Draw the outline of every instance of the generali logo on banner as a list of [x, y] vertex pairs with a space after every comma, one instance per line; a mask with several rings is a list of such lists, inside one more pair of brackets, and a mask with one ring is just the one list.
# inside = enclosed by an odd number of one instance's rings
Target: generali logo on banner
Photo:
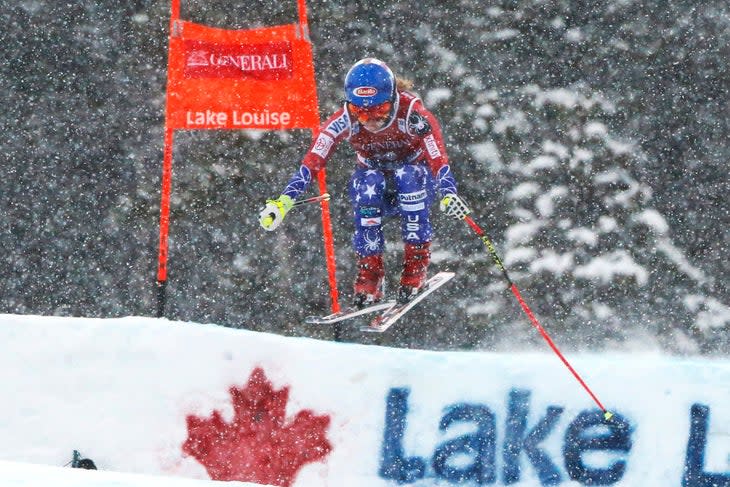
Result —
[[271, 42], [260, 44], [220, 44], [197, 40], [185, 40], [184, 45], [185, 66], [183, 74], [185, 78], [227, 78], [254, 79], [264, 81], [290, 79], [294, 76], [292, 49], [290, 42]]

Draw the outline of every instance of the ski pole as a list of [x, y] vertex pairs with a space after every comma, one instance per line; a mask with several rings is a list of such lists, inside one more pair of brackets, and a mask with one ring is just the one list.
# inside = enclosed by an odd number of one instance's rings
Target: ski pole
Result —
[[541, 325], [527, 304], [522, 297], [520, 291], [510, 278], [506, 269], [493, 244], [486, 234], [469, 215], [464, 217], [466, 222], [482, 240], [489, 251], [497, 267], [502, 273], [506, 280], [512, 292], [516, 298], [524, 312], [528, 317], [533, 325], [539, 332], [551, 348], [557, 355], [601, 410], [606, 420], [610, 420], [613, 414], [607, 410], [581, 377], [560, 351], [547, 332]]
[[293, 203], [293, 207], [294, 207], [310, 203], [315, 203], [323, 201], [330, 201], [330, 193], [323, 193], [321, 195], [304, 199], [302, 200], [298, 200]]

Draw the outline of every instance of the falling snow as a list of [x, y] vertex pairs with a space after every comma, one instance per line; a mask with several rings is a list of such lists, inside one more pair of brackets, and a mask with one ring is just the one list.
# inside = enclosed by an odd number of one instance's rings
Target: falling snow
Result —
[[[307, 4], [322, 118], [340, 107], [343, 75], [352, 63], [365, 55], [384, 58], [399, 77], [408, 78], [441, 122], [459, 191], [527, 297], [567, 348], [602, 350], [637, 346], [650, 335], [669, 353], [727, 354], [730, 349], [730, 259], [727, 96], [730, 89], [727, 48], [730, 43], [728, 2], [672, 0], [658, 9], [651, 3], [614, 0], [584, 8], [576, 3], [521, 0], [485, 6], [483, 2], [441, 1], [414, 8], [411, 1], [367, 2], [311, 0]], [[3, 169], [0, 277], [0, 311], [7, 313], [106, 317], [156, 314], [160, 189], [170, 1], [43, 2], [27, 0], [2, 4], [0, 74]], [[333, 330], [311, 329], [299, 318], [327, 311], [331, 304], [319, 213], [316, 205], [294, 209], [278, 232], [261, 232], [257, 213], [297, 166], [312, 137], [308, 132], [231, 131], [180, 131], [175, 138], [166, 317], [332, 340]], [[508, 342], [541, 346], [521, 316], [491, 258], [469, 227], [443, 217], [434, 205], [433, 271], [452, 270], [457, 279], [379, 343], [392, 346], [440, 349], [489, 349]], [[352, 217], [347, 189], [355, 157], [345, 147], [338, 149], [327, 170], [340, 302], [348, 303], [355, 270], [351, 241]], [[296, 2], [246, 1], [246, 8], [225, 0], [183, 1], [183, 18], [212, 26], [237, 29], [289, 23], [297, 19]], [[388, 291], [399, 278], [402, 253], [397, 222], [385, 225]], [[336, 339], [365, 343], [375, 340], [346, 329]]]

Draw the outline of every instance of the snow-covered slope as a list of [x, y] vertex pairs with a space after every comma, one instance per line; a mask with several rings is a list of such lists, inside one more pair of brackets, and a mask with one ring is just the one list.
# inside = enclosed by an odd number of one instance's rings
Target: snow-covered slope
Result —
[[121, 473], [105, 471], [76, 469], [15, 462], [0, 461], [0, 484], [4, 487], [146, 487], [258, 487], [260, 485], [240, 482], [223, 482], [187, 479], [178, 477], [168, 477]]
[[[303, 486], [454, 485], [576, 486], [585, 484], [654, 487], [730, 486], [730, 361], [643, 355], [580, 355], [567, 357], [615, 417], [606, 423], [596, 405], [553, 354], [442, 353], [325, 342], [149, 318], [95, 319], [0, 315], [0, 460], [60, 466], [67, 464], [74, 449], [94, 460], [100, 470], [207, 480], [239, 480], [263, 484]], [[0, 463], [0, 485], [17, 485], [4, 481], [14, 470]]]

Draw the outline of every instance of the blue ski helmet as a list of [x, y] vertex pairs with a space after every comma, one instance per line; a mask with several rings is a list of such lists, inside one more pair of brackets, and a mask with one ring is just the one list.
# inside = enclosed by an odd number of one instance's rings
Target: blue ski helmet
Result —
[[378, 105], [387, 102], [393, 102], [396, 94], [396, 79], [392, 72], [385, 63], [375, 58], [364, 58], [353, 65], [348, 72], [345, 79], [345, 87], [346, 101], [356, 106], [365, 108]]

